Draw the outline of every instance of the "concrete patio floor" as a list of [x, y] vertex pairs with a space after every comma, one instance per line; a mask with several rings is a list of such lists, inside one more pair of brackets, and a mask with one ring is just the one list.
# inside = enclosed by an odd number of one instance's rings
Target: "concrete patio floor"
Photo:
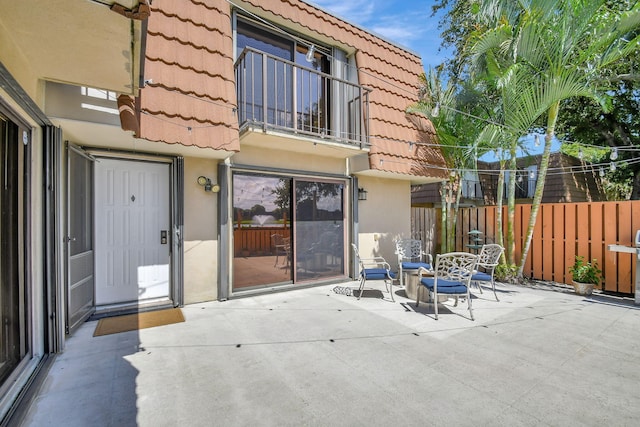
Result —
[[[512, 285], [498, 285], [500, 302], [495, 301], [489, 289], [473, 298], [475, 321], [469, 320], [465, 302], [454, 308], [450, 301], [441, 306], [439, 321], [433, 320], [433, 305], [408, 303], [403, 290], [395, 286], [396, 303], [390, 302], [381, 281], [361, 299], [332, 292], [333, 285], [183, 307], [187, 322], [93, 338], [96, 322], [87, 322], [67, 343], [67, 349], [55, 360], [22, 426], [390, 426], [460, 425], [465, 426], [597, 425], [636, 426], [640, 417], [640, 309], [629, 300], [597, 296], [584, 298], [562, 290], [552, 291]], [[342, 285], [356, 288], [356, 281]]]

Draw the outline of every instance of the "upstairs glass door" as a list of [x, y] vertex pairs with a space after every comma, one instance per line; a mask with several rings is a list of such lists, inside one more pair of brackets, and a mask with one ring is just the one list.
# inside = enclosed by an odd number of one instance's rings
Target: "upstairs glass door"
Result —
[[252, 51], [248, 53], [244, 61], [245, 70], [242, 83], [238, 82], [242, 95], [241, 122], [253, 120], [283, 127], [292, 127], [293, 113], [293, 93], [292, 89], [293, 69], [290, 63], [278, 60], [293, 61], [294, 42], [284, 38], [276, 36], [269, 32], [238, 20], [237, 25], [237, 58], [245, 48], [250, 47], [269, 56]]
[[[310, 46], [275, 33], [259, 25], [238, 18], [236, 29], [236, 56], [239, 60], [237, 75], [237, 82], [240, 123], [251, 122], [260, 122], [281, 128], [301, 130], [318, 134], [329, 134], [329, 110], [330, 102], [329, 97], [331, 82], [327, 76], [330, 72], [330, 63], [326, 53], [327, 49], [316, 47], [310, 53]], [[244, 57], [241, 56], [245, 48], [250, 48]]]

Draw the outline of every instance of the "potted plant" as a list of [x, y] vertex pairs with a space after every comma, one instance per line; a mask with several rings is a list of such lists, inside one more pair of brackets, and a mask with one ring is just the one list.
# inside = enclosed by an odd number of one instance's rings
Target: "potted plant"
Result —
[[572, 275], [575, 292], [579, 295], [583, 295], [587, 296], [592, 294], [593, 289], [595, 285], [599, 285], [601, 281], [601, 271], [598, 267], [597, 260], [594, 259], [588, 263], [583, 256], [576, 256], [574, 265], [569, 268], [569, 271]]

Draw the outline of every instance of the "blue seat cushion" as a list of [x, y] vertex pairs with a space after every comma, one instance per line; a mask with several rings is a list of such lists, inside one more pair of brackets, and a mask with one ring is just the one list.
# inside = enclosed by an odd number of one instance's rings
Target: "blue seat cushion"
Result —
[[361, 276], [363, 276], [367, 279], [374, 280], [381, 280], [386, 279], [390, 277], [395, 280], [396, 274], [393, 272], [389, 271], [387, 277], [387, 270], [383, 268], [368, 268], [361, 271]]
[[416, 270], [422, 267], [428, 270], [431, 270], [431, 264], [427, 263], [419, 262], [402, 262], [402, 269], [405, 270]]
[[473, 274], [471, 278], [471, 280], [476, 281], [490, 281], [492, 280], [492, 276], [486, 273], [482, 272], [478, 272], [474, 274]]
[[[438, 279], [438, 293], [447, 294], [467, 294], [467, 287], [460, 282], [459, 281], [443, 279]], [[428, 277], [421, 279], [421, 284], [427, 288], [431, 291], [433, 291], [435, 283], [435, 278]]]

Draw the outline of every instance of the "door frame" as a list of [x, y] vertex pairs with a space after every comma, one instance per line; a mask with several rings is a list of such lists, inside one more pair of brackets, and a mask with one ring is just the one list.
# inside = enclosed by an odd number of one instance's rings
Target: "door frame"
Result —
[[[65, 333], [70, 335], [85, 321], [95, 312], [95, 251], [94, 226], [91, 227], [91, 271], [89, 275], [84, 277], [83, 280], [90, 278], [93, 282], [91, 285], [92, 296], [87, 302], [92, 305], [85, 307], [84, 313], [71, 312], [72, 286], [81, 282], [72, 282], [74, 276], [72, 267], [71, 242], [76, 240], [76, 236], [71, 236], [72, 195], [71, 188], [72, 177], [71, 164], [71, 152], [89, 162], [89, 169], [90, 176], [86, 185], [90, 192], [91, 198], [88, 204], [91, 208], [89, 213], [93, 225], [95, 219], [94, 200], [94, 182], [93, 165], [96, 159], [81, 147], [68, 141], [65, 142], [66, 158], [66, 163], [65, 167], [66, 175], [65, 179], [66, 185], [66, 214], [64, 221], [65, 232], [63, 236], [65, 272], [64, 278], [65, 308]], [[80, 317], [75, 317], [76, 314], [80, 314]]]
[[[183, 237], [184, 221], [184, 157], [158, 154], [145, 154], [91, 147], [74, 144], [89, 156], [95, 158], [97, 162], [102, 158], [109, 158], [117, 160], [162, 163], [167, 164], [169, 168], [169, 223], [171, 228], [170, 237], [169, 262], [169, 299], [172, 306], [176, 307], [184, 305], [184, 273]], [[95, 174], [92, 174], [92, 188], [95, 188]], [[95, 211], [94, 213], [93, 236], [95, 241]], [[65, 291], [69, 286], [68, 278], [65, 277]], [[68, 256], [65, 256], [65, 269], [68, 268]], [[69, 304], [68, 297], [65, 302], [65, 308], [68, 309]], [[64, 233], [68, 232], [66, 223]], [[94, 295], [95, 293], [95, 280], [94, 282]]]
[[238, 291], [233, 289], [233, 280], [232, 276], [234, 243], [233, 238], [233, 204], [231, 187], [233, 182], [232, 177], [234, 173], [241, 173], [275, 175], [287, 176], [293, 180], [305, 180], [314, 179], [325, 182], [344, 182], [343, 198], [344, 232], [345, 246], [344, 257], [344, 271], [347, 276], [352, 275], [353, 261], [348, 248], [353, 238], [354, 226], [357, 227], [357, 220], [353, 215], [357, 215], [357, 185], [354, 186], [354, 177], [348, 175], [310, 171], [305, 171], [271, 167], [241, 164], [221, 163], [218, 170], [218, 179], [221, 186], [219, 209], [219, 228], [220, 244], [218, 292], [218, 299], [224, 301], [239, 295], [255, 292], [265, 292], [285, 289], [306, 287], [318, 284], [327, 283], [327, 280], [297, 282], [293, 280], [292, 284], [284, 284], [276, 287], [266, 286], [257, 290]]
[[[348, 213], [348, 195], [350, 194], [348, 190], [348, 179], [340, 179], [318, 176], [308, 177], [310, 176], [294, 176], [292, 180], [291, 221], [292, 243], [298, 240], [298, 213], [296, 195], [296, 185], [300, 182], [311, 182], [331, 184], [342, 185], [342, 195], [341, 193], [342, 202], [341, 207], [343, 232], [342, 233], [343, 246], [342, 261], [343, 266], [342, 271], [343, 275], [347, 275], [349, 270], [347, 266], [349, 241], [348, 226], [347, 226], [349, 218]], [[335, 276], [317, 279], [302, 279], [298, 277], [297, 258], [298, 256], [297, 243], [292, 246], [292, 264], [297, 266], [293, 270], [293, 284], [303, 285], [307, 283], [320, 282], [328, 280], [332, 280]]]

